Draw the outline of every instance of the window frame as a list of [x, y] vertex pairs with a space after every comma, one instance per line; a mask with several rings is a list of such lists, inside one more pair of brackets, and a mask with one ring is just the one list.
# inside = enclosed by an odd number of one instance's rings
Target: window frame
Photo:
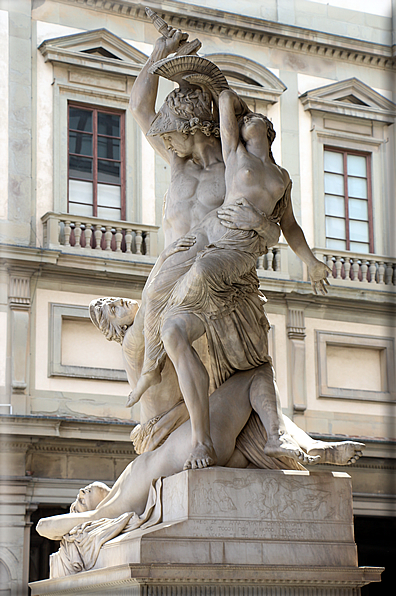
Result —
[[[368, 211], [369, 245], [369, 253], [374, 255], [374, 234], [373, 215], [372, 192], [372, 154], [367, 151], [362, 151], [341, 147], [324, 144], [323, 149], [323, 156], [325, 151], [330, 151], [336, 153], [341, 153], [343, 157], [343, 173], [344, 199], [345, 201], [344, 208], [346, 252], [357, 252], [350, 249], [349, 208], [349, 198], [355, 198], [348, 196], [348, 190], [347, 155], [354, 155], [366, 158], [366, 170]], [[327, 243], [326, 224], [326, 209], [325, 212], [325, 244]], [[326, 172], [323, 158], [323, 181]], [[324, 201], [326, 193], [324, 191]], [[323, 183], [323, 191], [324, 189], [324, 181]]]
[[[104, 113], [120, 115], [120, 162], [121, 214], [120, 221], [126, 221], [126, 159], [125, 136], [125, 110], [70, 100], [67, 103], [67, 212], [72, 214], [69, 207], [69, 183], [70, 179], [69, 170], [69, 159], [70, 153], [69, 149], [70, 115], [70, 108], [73, 107], [89, 111], [93, 111], [96, 115], [93, 119], [93, 127], [92, 136], [95, 141], [98, 137], [97, 128], [97, 113]], [[97, 142], [93, 142], [92, 156], [93, 164], [93, 217], [98, 217], [97, 214], [98, 207], [97, 202], [97, 188], [98, 184], [97, 167], [98, 158], [97, 151]]]

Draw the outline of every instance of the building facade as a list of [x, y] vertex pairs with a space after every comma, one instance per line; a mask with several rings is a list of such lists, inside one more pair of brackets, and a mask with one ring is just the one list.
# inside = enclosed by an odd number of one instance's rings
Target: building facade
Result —
[[[27, 582], [46, 577], [49, 555], [57, 546], [39, 537], [33, 527], [38, 518], [66, 510], [80, 487], [97, 479], [111, 484], [135, 455], [128, 435], [139, 415], [138, 404], [130, 411], [124, 408], [128, 389], [119, 345], [107, 342], [90, 323], [87, 306], [94, 297], [121, 296], [139, 300], [145, 281], [163, 245], [161, 226], [163, 200], [169, 181], [169, 167], [150, 147], [128, 109], [130, 91], [158, 36], [139, 0], [1, 0], [0, 5], [1, 86], [0, 173], [2, 196], [0, 203], [0, 402], [2, 482], [2, 532], [0, 542], [0, 595], [27, 594]], [[271, 326], [270, 345], [284, 412], [312, 436], [328, 439], [359, 438], [367, 445], [362, 459], [346, 471], [352, 475], [357, 538], [363, 564], [386, 565], [394, 520], [396, 490], [391, 478], [395, 467], [394, 320], [392, 313], [395, 279], [394, 237], [395, 215], [395, 27], [390, 0], [375, 3], [298, 0], [225, 1], [203, 0], [145, 2], [169, 23], [203, 42], [200, 53], [216, 63], [251, 108], [271, 118], [277, 134], [273, 147], [274, 159], [291, 173], [294, 212], [316, 256], [332, 268], [328, 296], [313, 295], [306, 269], [282, 239], [257, 265]], [[174, 86], [161, 80], [159, 103]], [[375, 550], [379, 530], [385, 551]]]

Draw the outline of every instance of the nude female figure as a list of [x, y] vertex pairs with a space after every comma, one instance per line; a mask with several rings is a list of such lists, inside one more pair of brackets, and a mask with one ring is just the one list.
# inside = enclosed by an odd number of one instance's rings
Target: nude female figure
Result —
[[[150, 279], [145, 291], [144, 331], [145, 339], [145, 357], [142, 374], [130, 398], [130, 403], [136, 403], [149, 386], [161, 382], [161, 368], [167, 354], [175, 367], [184, 400], [190, 414], [192, 429], [192, 450], [184, 468], [215, 465], [216, 457], [211, 438], [208, 403], [209, 376], [191, 344], [206, 333], [214, 362], [216, 350], [220, 353], [216, 381], [217, 387], [237, 370], [249, 369], [269, 361], [266, 344], [268, 324], [260, 304], [255, 266], [257, 258], [266, 251], [265, 237], [253, 231], [231, 230], [225, 231], [214, 209], [184, 239], [186, 251], [163, 256], [161, 265]], [[226, 194], [223, 206], [225, 211], [236, 206], [237, 201], [249, 204], [271, 222], [278, 222], [291, 247], [306, 264], [314, 286], [324, 291], [328, 267], [314, 257], [305, 240], [304, 234], [294, 218], [290, 195], [291, 182], [287, 171], [275, 164], [271, 151], [271, 144], [275, 136], [271, 123], [263, 116], [251, 113], [234, 92], [229, 90], [221, 92], [219, 104], [222, 151], [225, 166]], [[266, 426], [269, 439], [264, 451], [269, 455], [280, 456], [283, 450], [293, 451], [297, 460], [301, 455], [298, 446], [292, 441], [282, 424], [276, 386], [273, 382], [272, 397], [272, 421]], [[239, 320], [234, 323], [236, 340], [226, 343], [225, 336], [232, 333], [232, 317], [227, 320], [225, 332], [214, 321], [225, 320], [228, 311]], [[237, 117], [242, 112], [246, 113], [240, 128]], [[245, 312], [256, 311], [247, 322]]]

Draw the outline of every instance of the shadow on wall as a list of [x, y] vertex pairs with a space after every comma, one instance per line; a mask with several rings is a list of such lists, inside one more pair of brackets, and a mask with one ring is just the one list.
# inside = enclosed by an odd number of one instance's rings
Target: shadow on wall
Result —
[[63, 514], [69, 511], [69, 507], [50, 506], [40, 507], [31, 515], [32, 527], [31, 525], [30, 546], [29, 579], [29, 583], [49, 578], [49, 555], [59, 550], [59, 541], [52, 541], [39, 535], [36, 530], [36, 526], [38, 522], [42, 517], [46, 517]]

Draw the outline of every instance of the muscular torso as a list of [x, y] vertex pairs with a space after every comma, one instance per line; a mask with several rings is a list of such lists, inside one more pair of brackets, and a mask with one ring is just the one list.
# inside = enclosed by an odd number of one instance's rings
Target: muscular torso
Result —
[[224, 162], [217, 162], [206, 168], [195, 164], [190, 160], [175, 159], [171, 165], [172, 176], [166, 199], [164, 214], [163, 226], [165, 237], [165, 247], [187, 233], [194, 227], [198, 225], [208, 213], [222, 205], [225, 194]]

